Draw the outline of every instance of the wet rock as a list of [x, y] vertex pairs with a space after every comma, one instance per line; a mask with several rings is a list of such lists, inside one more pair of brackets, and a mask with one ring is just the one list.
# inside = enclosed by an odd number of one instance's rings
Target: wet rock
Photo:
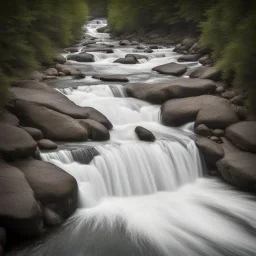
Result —
[[217, 161], [224, 157], [224, 151], [222, 147], [220, 145], [209, 139], [201, 137], [202, 138], [200, 138], [196, 140], [196, 144], [200, 151], [203, 155], [206, 162], [211, 165], [215, 165]]
[[109, 129], [112, 128], [112, 125], [108, 119], [102, 114], [98, 111], [90, 107], [83, 107], [77, 106], [74, 102], [70, 101], [67, 97], [56, 90], [42, 83], [30, 81], [24, 81], [16, 84], [11, 88], [11, 92], [15, 95], [17, 99], [25, 100], [26, 101], [35, 103], [46, 107], [68, 116], [79, 119], [85, 119], [87, 118], [95, 120], [101, 123]]
[[151, 49], [145, 49], [144, 52], [147, 53], [152, 53], [155, 52]]
[[71, 60], [79, 62], [95, 62], [94, 56], [93, 54], [85, 53], [80, 53], [78, 54], [72, 55], [68, 55], [67, 58], [69, 60]]
[[78, 120], [79, 123], [86, 129], [88, 134], [88, 138], [95, 141], [106, 141], [110, 139], [110, 134], [106, 127], [101, 124], [100, 123], [93, 120], [87, 119], [83, 119], [85, 120]]
[[86, 75], [84, 73], [80, 72], [75, 72], [77, 73], [73, 74], [73, 78], [76, 79], [82, 79], [86, 78]]
[[127, 58], [134, 58], [138, 60], [140, 59], [144, 59], [149, 60], [149, 57], [147, 55], [137, 54], [128, 54], [124, 57]]
[[194, 62], [199, 60], [200, 56], [201, 55], [195, 54], [191, 54], [187, 55], [184, 55], [178, 58], [178, 61], [181, 62]]
[[196, 78], [209, 79], [215, 81], [219, 81], [221, 77], [221, 73], [214, 67], [210, 67], [202, 66], [204, 67], [199, 67], [193, 71], [190, 75], [190, 78]]
[[14, 126], [19, 126], [19, 119], [14, 115], [8, 111], [3, 109], [3, 110], [0, 111], [0, 125], [2, 124], [6, 124]]
[[182, 46], [181, 44], [177, 44], [174, 49], [173, 51], [176, 52], [178, 52]]
[[119, 45], [126, 46], [132, 44], [127, 40], [123, 40], [119, 42]]
[[243, 106], [244, 106], [244, 99], [245, 99], [243, 95], [238, 95], [236, 96], [230, 100], [231, 103], [236, 105]]
[[208, 80], [198, 79], [193, 79], [179, 78], [181, 79], [171, 80], [168, 82], [160, 84], [129, 84], [126, 88], [127, 94], [132, 97], [150, 102], [156, 104], [160, 104], [168, 100], [168, 99], [177, 98], [189, 97], [204, 94], [210, 93], [215, 90], [216, 87], [213, 81]]
[[133, 41], [132, 40], [131, 45], [138, 45], [140, 43], [137, 41]]
[[31, 127], [21, 127], [29, 134], [30, 134], [33, 139], [37, 141], [43, 139], [43, 134], [41, 130]]
[[79, 48], [77, 47], [70, 47], [65, 49], [67, 52], [74, 53], [79, 51]]
[[219, 138], [224, 136], [225, 135], [225, 131], [221, 129], [214, 129], [212, 132], [213, 136], [215, 136]]
[[34, 197], [34, 194], [26, 179], [24, 174], [18, 169], [12, 166], [6, 164], [0, 161], [0, 225], [5, 228], [6, 231], [15, 234], [23, 236], [28, 236], [37, 235], [41, 233], [43, 228], [42, 215], [41, 211], [40, 206]]
[[256, 121], [243, 121], [245, 122], [240, 122], [229, 126], [226, 130], [225, 133], [226, 133], [226, 137], [236, 146], [242, 150], [250, 152], [256, 153]]
[[222, 176], [224, 180], [233, 185], [246, 190], [249, 191], [256, 192], [256, 174], [255, 170], [256, 162], [256, 155], [252, 153], [242, 152], [243, 151], [240, 151], [236, 152], [226, 153], [224, 158], [217, 162], [217, 165], [218, 169]]
[[211, 131], [205, 124], [202, 124], [198, 125], [195, 129], [195, 133], [204, 137], [208, 137], [212, 135], [211, 132]]
[[128, 58], [120, 58], [114, 61], [114, 63], [127, 64], [137, 64], [138, 62], [136, 58], [132, 58], [130, 57]]
[[[35, 196], [40, 202], [44, 208], [46, 207], [52, 210], [62, 220], [68, 217], [76, 210], [77, 206], [77, 183], [74, 177], [58, 167], [50, 163], [45, 162], [32, 159], [28, 160], [18, 161], [11, 164], [16, 167], [24, 174], [31, 188], [33, 189]], [[43, 216], [48, 220], [47, 216]]]
[[58, 72], [57, 69], [53, 68], [49, 68], [45, 70], [44, 73], [48, 76], [58, 76]]
[[139, 45], [137, 47], [138, 50], [145, 50], [145, 46]]
[[36, 127], [42, 131], [45, 138], [54, 140], [59, 141], [83, 141], [87, 140], [87, 133], [76, 120], [70, 117], [43, 106], [29, 102], [21, 100], [17, 100], [15, 106], [15, 110], [17, 115], [22, 121], [22, 123], [28, 126]]
[[0, 127], [0, 155], [6, 160], [12, 160], [18, 158], [24, 158], [29, 157], [33, 155], [36, 149], [37, 144], [36, 143], [30, 135], [22, 129], [17, 127], [8, 125], [3, 123]]
[[64, 64], [66, 62], [66, 58], [60, 54], [59, 54], [55, 56], [54, 55], [53, 61], [60, 64]]
[[135, 132], [140, 140], [145, 141], [154, 142], [156, 139], [153, 133], [147, 129], [143, 127], [139, 126], [138, 125], [135, 129]]
[[53, 150], [58, 148], [58, 145], [57, 144], [50, 140], [44, 139], [42, 139], [38, 141], [38, 145], [39, 149], [42, 149]]
[[129, 81], [126, 77], [119, 75], [103, 75], [105, 76], [100, 76], [100, 80], [104, 81], [115, 82], [129, 82]]
[[159, 47], [155, 45], [151, 45], [153, 46], [149, 46], [149, 49], [159, 49]]
[[187, 67], [183, 65], [172, 62], [167, 64], [166, 64], [155, 67], [151, 70], [155, 71], [159, 72], [157, 73], [163, 74], [179, 76], [183, 75], [187, 70]]
[[185, 124], [189, 122], [195, 121], [195, 126], [202, 124], [204, 124], [213, 129], [217, 128], [224, 129], [231, 124], [238, 122], [238, 119], [231, 105], [228, 100], [219, 97], [208, 95], [203, 95], [201, 96], [184, 98], [180, 99], [173, 99], [168, 101], [163, 104], [161, 109], [162, 117], [162, 121], [165, 125], [172, 126], [180, 126]]

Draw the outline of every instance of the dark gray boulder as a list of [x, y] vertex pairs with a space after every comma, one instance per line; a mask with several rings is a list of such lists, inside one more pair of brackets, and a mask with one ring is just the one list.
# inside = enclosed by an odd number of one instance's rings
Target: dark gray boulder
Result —
[[224, 157], [224, 151], [222, 147], [220, 145], [213, 141], [207, 138], [206, 138], [201, 137], [196, 140], [196, 144], [200, 151], [203, 155], [206, 162], [207, 163], [211, 165], [215, 165], [217, 161]]
[[252, 153], [242, 152], [243, 151], [240, 151], [236, 152], [226, 153], [224, 158], [217, 162], [217, 165], [218, 169], [222, 176], [224, 180], [233, 185], [246, 190], [249, 191], [256, 192], [256, 174], [255, 170], [256, 162], [256, 155]]
[[209, 80], [197, 79], [193, 79], [179, 78], [181, 79], [171, 80], [165, 83], [159, 84], [129, 84], [126, 87], [126, 89], [128, 96], [147, 101], [155, 104], [159, 104], [163, 103], [169, 99], [195, 96], [204, 94], [208, 94], [214, 91], [216, 87], [215, 83]]
[[39, 235], [43, 230], [43, 219], [42, 212], [40, 206], [34, 197], [34, 193], [27, 181], [24, 174], [18, 169], [5, 163], [0, 162], [0, 226], [4, 228], [8, 232], [18, 235], [25, 236], [30, 236]]
[[6, 160], [12, 160], [18, 158], [24, 158], [28, 157], [33, 156], [36, 150], [37, 143], [34, 140], [27, 132], [22, 129], [17, 127], [4, 124], [0, 125], [0, 155]]
[[178, 58], [178, 61], [181, 62], [195, 62], [199, 60], [200, 59], [200, 55], [198, 54], [191, 54], [187, 55], [184, 55]]
[[226, 128], [226, 137], [236, 146], [242, 150], [250, 152], [256, 153], [256, 121], [244, 121], [234, 124], [233, 124]]
[[172, 126], [180, 126], [189, 122], [195, 121], [195, 127], [201, 124], [205, 124], [210, 128], [214, 129], [218, 128], [223, 129], [232, 124], [238, 122], [237, 116], [228, 100], [219, 97], [208, 95], [203, 95], [201, 96], [184, 98], [180, 99], [173, 99], [168, 101], [163, 104], [161, 109], [162, 117], [162, 121], [165, 125]]
[[153, 133], [147, 129], [143, 127], [139, 126], [138, 125], [135, 129], [135, 132], [140, 140], [145, 141], [154, 142], [156, 139]]
[[58, 148], [58, 145], [57, 144], [50, 140], [44, 139], [42, 139], [38, 141], [38, 145], [39, 149], [42, 149], [53, 150]]
[[71, 60], [79, 62], [95, 62], [94, 55], [87, 53], [81, 53], [73, 55], [68, 55], [67, 58], [69, 60]]
[[199, 67], [193, 71], [190, 75], [190, 78], [196, 78], [209, 79], [215, 81], [219, 81], [221, 78], [221, 74], [219, 70], [218, 70], [214, 67], [210, 67], [202, 66], [204, 67]]
[[83, 119], [85, 120], [80, 119], [82, 120], [76, 120], [87, 130], [88, 136], [88, 138], [95, 141], [106, 141], [110, 139], [110, 134], [106, 127], [96, 121], [88, 119]]
[[113, 82], [129, 82], [128, 78], [125, 77], [120, 75], [102, 75], [104, 76], [100, 76], [100, 80], [104, 81]]
[[131, 44], [130, 41], [126, 40], [121, 40], [119, 43], [119, 45], [126, 46]]
[[[78, 189], [76, 179], [69, 174], [53, 164], [37, 160], [31, 159], [30, 160], [18, 161], [11, 164], [18, 168], [23, 174], [34, 192], [35, 196], [40, 202], [43, 208], [48, 208], [58, 216], [61, 221], [68, 217], [76, 210], [77, 206], [77, 193]], [[48, 223], [51, 223], [51, 219], [47, 219], [48, 215], [44, 216], [44, 217]]]
[[114, 63], [127, 64], [137, 64], [139, 63], [136, 58], [128, 57], [130, 58], [120, 58], [114, 61]]
[[83, 141], [87, 140], [87, 132], [76, 120], [69, 116], [65, 115], [43, 106], [29, 102], [21, 100], [16, 100], [15, 107], [16, 113], [24, 125], [35, 127], [42, 131], [45, 138], [58, 141]]
[[156, 71], [161, 74], [171, 75], [180, 76], [184, 74], [187, 70], [187, 67], [183, 65], [172, 62], [167, 64], [166, 64], [155, 67], [151, 70]]

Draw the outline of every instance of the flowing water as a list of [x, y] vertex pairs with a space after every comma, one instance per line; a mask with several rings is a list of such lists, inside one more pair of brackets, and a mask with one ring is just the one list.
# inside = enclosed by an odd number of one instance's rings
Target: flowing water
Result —
[[[8, 255], [31, 256], [175, 256], [256, 256], [256, 245], [255, 232], [256, 228], [255, 199], [251, 196], [235, 190], [216, 178], [204, 178], [204, 165], [194, 141], [193, 123], [177, 128], [164, 127], [160, 121], [160, 106], [127, 97], [122, 83], [104, 83], [90, 77], [94, 74], [125, 74], [131, 82], [143, 82], [150, 83], [161, 82], [175, 78], [154, 73], [150, 71], [155, 66], [177, 60], [178, 54], [172, 52], [173, 48], [163, 47], [150, 54], [138, 64], [132, 65], [125, 65], [113, 63], [115, 59], [123, 57], [128, 53], [139, 51], [133, 47], [121, 47], [106, 34], [96, 33], [97, 28], [106, 25], [106, 20], [98, 20], [87, 23], [86, 27], [89, 35], [99, 38], [100, 42], [110, 43], [116, 46], [113, 54], [94, 53], [96, 63], [73, 63], [90, 76], [80, 81], [65, 78], [54, 81], [52, 85], [79, 106], [90, 106], [102, 112], [113, 124], [110, 141], [103, 143], [89, 142], [63, 145], [65, 149], [55, 152], [41, 153], [42, 159], [58, 166], [76, 178], [79, 188], [79, 209], [58, 231], [38, 244]], [[152, 131], [157, 140], [153, 143], [139, 141], [134, 131], [138, 124]], [[196, 67], [198, 63], [187, 63], [190, 69]]]

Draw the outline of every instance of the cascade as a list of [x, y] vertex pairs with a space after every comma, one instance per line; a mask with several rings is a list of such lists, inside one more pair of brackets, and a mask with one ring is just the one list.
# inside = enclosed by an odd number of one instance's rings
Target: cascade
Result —
[[[79, 190], [79, 207], [76, 213], [53, 234], [34, 245], [9, 253], [9, 256], [137, 256], [256, 256], [255, 230], [256, 232], [255, 198], [245, 193], [235, 190], [217, 178], [204, 178], [204, 163], [194, 142], [193, 122], [177, 128], [164, 127], [160, 122], [160, 107], [140, 100], [126, 97], [125, 86], [120, 83], [108, 83], [98, 82], [97, 86], [90, 83], [94, 80], [89, 77], [75, 85], [67, 79], [66, 83], [71, 86], [64, 88], [58, 88], [58, 80], [55, 85], [56, 89], [79, 106], [91, 106], [103, 113], [113, 124], [110, 140], [104, 143], [88, 142], [72, 145], [58, 151], [41, 153], [42, 160], [53, 163], [76, 178]], [[81, 70], [87, 72], [93, 71], [100, 74], [111, 74], [128, 75], [130, 82], [144, 82], [148, 83], [163, 82], [172, 78], [151, 72], [152, 67], [177, 60], [178, 54], [173, 52], [171, 48], [163, 47], [154, 51], [148, 60], [141, 59], [139, 64], [131, 65], [124, 65], [112, 62], [116, 59], [137, 51], [136, 47], [119, 47], [117, 42], [109, 39], [109, 34], [97, 33], [96, 29], [107, 24], [105, 19], [89, 21], [86, 25], [87, 34], [108, 43], [115, 45], [114, 54], [93, 53], [97, 62], [88, 64], [80, 64]], [[152, 143], [139, 141], [134, 131], [136, 126], [143, 126], [154, 133], [156, 141]], [[190, 66], [197, 66], [196, 62]]]

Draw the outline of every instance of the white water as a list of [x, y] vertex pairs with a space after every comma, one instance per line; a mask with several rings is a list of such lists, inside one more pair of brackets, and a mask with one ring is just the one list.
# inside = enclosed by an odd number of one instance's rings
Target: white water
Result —
[[[136, 99], [127, 98], [122, 84], [102, 84], [87, 86], [87, 81], [94, 81], [87, 77], [76, 89], [72, 88], [58, 89], [79, 106], [91, 106], [105, 114], [114, 125], [109, 142], [88, 148], [89, 143], [81, 143], [76, 151], [65, 150], [41, 154], [42, 158], [59, 166], [76, 178], [79, 188], [79, 209], [60, 230], [39, 244], [9, 255], [31, 256], [168, 256], [256, 256], [256, 241], [255, 236], [256, 226], [256, 199], [241, 192], [237, 192], [216, 178], [202, 178], [204, 167], [193, 139], [193, 123], [177, 128], [166, 127], [160, 124], [159, 107]], [[91, 64], [78, 64], [79, 67], [103, 74], [128, 74], [130, 80], [151, 83], [173, 78], [169, 76], [161, 76], [151, 72], [151, 68], [177, 59], [178, 55], [172, 52], [171, 48], [158, 49], [148, 60], [135, 65], [112, 64], [114, 60], [136, 50], [131, 47], [114, 48], [115, 53], [106, 55], [95, 53], [98, 61]], [[140, 142], [133, 129], [139, 124], [153, 132], [157, 140], [153, 143]], [[108, 34], [98, 34], [95, 29], [106, 23], [97, 24], [93, 21], [87, 25], [88, 34], [99, 38], [105, 42], [109, 42]]]

